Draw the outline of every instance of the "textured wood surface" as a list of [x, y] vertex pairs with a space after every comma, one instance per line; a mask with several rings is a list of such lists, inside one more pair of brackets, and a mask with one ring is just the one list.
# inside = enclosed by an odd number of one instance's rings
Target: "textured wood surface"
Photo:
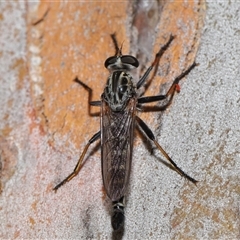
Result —
[[[235, 21], [231, 20], [225, 12], [225, 7], [236, 19], [236, 8], [226, 3], [221, 6], [222, 13], [214, 3], [209, 4], [206, 20], [208, 24], [204, 29], [205, 9], [205, 1], [137, 1], [110, 2], [105, 1], [75, 2], [17, 2], [1, 3], [0, 26], [2, 30], [0, 51], [2, 84], [1, 91], [1, 132], [0, 141], [1, 151], [0, 174], [1, 180], [0, 213], [0, 238], [45, 239], [53, 238], [86, 239], [114, 239], [119, 237], [125, 239], [218, 239], [239, 239], [239, 178], [236, 170], [240, 167], [236, 160], [237, 152], [237, 135], [239, 131], [235, 120], [238, 107], [237, 98], [239, 82], [230, 81], [233, 74], [237, 80], [237, 62], [226, 61], [220, 57], [228, 58], [229, 53], [224, 50], [232, 40], [233, 44], [229, 50], [237, 48]], [[152, 156], [139, 139], [135, 143], [132, 176], [127, 200], [125, 232], [121, 235], [112, 234], [110, 223], [110, 205], [102, 189], [100, 156], [99, 147], [92, 147], [86, 157], [86, 163], [78, 176], [54, 193], [51, 188], [72, 171], [85, 144], [99, 128], [99, 118], [88, 116], [88, 92], [73, 81], [76, 76], [93, 89], [93, 101], [100, 98], [108, 73], [103, 64], [106, 58], [114, 54], [114, 48], [109, 35], [116, 32], [119, 43], [123, 43], [123, 53], [135, 55], [140, 60], [141, 66], [136, 74], [137, 79], [153, 60], [156, 52], [168, 39], [171, 33], [175, 38], [161, 60], [158, 74], [147, 90], [146, 96], [165, 92], [174, 79], [196, 59], [201, 60], [200, 65], [180, 83], [182, 90], [175, 98], [171, 107], [167, 110], [164, 118], [158, 113], [141, 113], [141, 117], [151, 126], [161, 144], [183, 170], [200, 181], [197, 187], [183, 179], [160, 162], [165, 160], [156, 152]], [[202, 49], [197, 58], [203, 32], [204, 34]], [[224, 112], [233, 120], [231, 126]], [[99, 108], [93, 107], [91, 112], [98, 112]], [[224, 85], [226, 80], [229, 79], [229, 85]], [[214, 26], [220, 31], [214, 32]], [[237, 54], [237, 50], [233, 50], [232, 54]], [[222, 73], [220, 65], [225, 69]], [[240, 59], [239, 55], [234, 59]]]

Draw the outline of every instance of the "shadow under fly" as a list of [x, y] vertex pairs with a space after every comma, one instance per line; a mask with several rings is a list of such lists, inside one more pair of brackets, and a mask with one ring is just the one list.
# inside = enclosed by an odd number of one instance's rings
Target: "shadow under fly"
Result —
[[[101, 118], [101, 129], [93, 135], [84, 148], [75, 168], [72, 173], [52, 189], [56, 190], [78, 174], [81, 168], [84, 157], [90, 145], [101, 138], [101, 158], [103, 185], [107, 195], [112, 202], [113, 212], [111, 222], [114, 230], [119, 230], [124, 228], [124, 199], [128, 185], [130, 173], [133, 143], [133, 131], [136, 124], [155, 145], [169, 162], [173, 169], [182, 176], [196, 185], [197, 181], [188, 175], [178, 167], [156, 140], [154, 134], [142, 119], [137, 116], [137, 109], [147, 103], [160, 101], [164, 101], [165, 108], [170, 104], [176, 91], [179, 91], [179, 81], [183, 78], [197, 65], [195, 62], [177, 77], [174, 80], [169, 90], [165, 95], [147, 96], [143, 96], [139, 97], [139, 90], [147, 81], [150, 82], [155, 77], [160, 59], [175, 37], [171, 36], [165, 45], [161, 47], [157, 53], [153, 62], [140, 79], [135, 86], [131, 73], [130, 75], [131, 70], [137, 68], [139, 64], [138, 60], [134, 57], [130, 55], [122, 55], [122, 49], [118, 44], [114, 33], [111, 36], [115, 49], [115, 55], [108, 58], [105, 62], [105, 66], [110, 72], [108, 79], [101, 97], [101, 101], [90, 101], [90, 106], [99, 106], [101, 109], [100, 120]], [[88, 88], [90, 95], [92, 90], [76, 78], [75, 81], [79, 83], [86, 88]], [[148, 77], [153, 69], [152, 77]], [[162, 106], [160, 110], [164, 110]]]

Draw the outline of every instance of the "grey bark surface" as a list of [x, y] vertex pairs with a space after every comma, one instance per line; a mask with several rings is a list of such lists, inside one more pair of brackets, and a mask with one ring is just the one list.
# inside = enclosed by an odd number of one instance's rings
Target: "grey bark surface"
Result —
[[[125, 230], [121, 239], [239, 239], [240, 195], [239, 181], [240, 159], [240, 40], [240, 4], [236, 1], [226, 1], [220, 2], [208, 1], [204, 31], [201, 38], [201, 42], [196, 61], [201, 64], [192, 71], [181, 85], [181, 93], [177, 94], [170, 110], [166, 112], [162, 119], [160, 132], [155, 132], [157, 140], [181, 168], [199, 181], [196, 187], [162, 164], [163, 156], [155, 150], [152, 156], [143, 144], [134, 149], [132, 172], [129, 193], [127, 200]], [[75, 182], [62, 187], [56, 195], [51, 189], [56, 178], [54, 171], [59, 160], [72, 156], [75, 160], [80, 152], [71, 146], [65, 153], [53, 151], [47, 143], [49, 136], [42, 136], [39, 131], [29, 132], [30, 114], [26, 114], [31, 103], [29, 95], [30, 87], [27, 78], [22, 79], [23, 88], [18, 88], [19, 68], [18, 61], [24, 61], [27, 53], [26, 24], [25, 14], [27, 10], [23, 2], [0, 3], [0, 10], [2, 18], [0, 28], [0, 74], [1, 78], [0, 95], [1, 107], [0, 111], [2, 192], [0, 196], [0, 239], [7, 239], [109, 239], [113, 237], [110, 223], [109, 204], [102, 196], [102, 185], [99, 154], [92, 156]], [[66, 172], [71, 173], [76, 162], [72, 161], [66, 167]], [[9, 136], [3, 137], [7, 127], [11, 130]], [[154, 112], [155, 122], [158, 115]], [[34, 178], [38, 175], [38, 181]]]

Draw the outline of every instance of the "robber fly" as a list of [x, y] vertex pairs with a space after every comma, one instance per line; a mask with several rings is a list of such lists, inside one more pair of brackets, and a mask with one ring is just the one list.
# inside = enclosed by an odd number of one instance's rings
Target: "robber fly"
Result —
[[[75, 168], [71, 174], [56, 186], [53, 188], [56, 190], [77, 175], [81, 168], [84, 157], [90, 145], [97, 140], [101, 138], [101, 160], [103, 184], [107, 195], [112, 202], [113, 212], [111, 221], [113, 229], [116, 230], [123, 228], [124, 224], [124, 199], [128, 185], [130, 173], [133, 143], [133, 136], [135, 123], [156, 146], [171, 164], [172, 168], [182, 176], [194, 183], [198, 182], [189, 176], [178, 167], [159, 144], [156, 140], [154, 135], [150, 129], [141, 118], [136, 115], [137, 111], [143, 104], [165, 100], [166, 101], [165, 108], [172, 102], [175, 91], [179, 90], [178, 82], [184, 77], [197, 65], [195, 62], [185, 71], [180, 76], [176, 77], [166, 95], [147, 96], [139, 96], [139, 90], [146, 82], [152, 70], [154, 70], [149, 82], [155, 77], [161, 56], [162, 56], [175, 37], [171, 36], [166, 44], [160, 49], [151, 65], [135, 85], [131, 74], [131, 70], [137, 68], [139, 64], [138, 60], [134, 57], [130, 55], [122, 55], [122, 51], [119, 47], [115, 35], [111, 35], [116, 51], [114, 56], [108, 58], [105, 62], [105, 66], [110, 72], [104, 91], [101, 97], [101, 101], [91, 101], [90, 105], [101, 107], [101, 130], [92, 136], [86, 145], [81, 155]], [[75, 81], [81, 84], [81, 81], [76, 78]]]

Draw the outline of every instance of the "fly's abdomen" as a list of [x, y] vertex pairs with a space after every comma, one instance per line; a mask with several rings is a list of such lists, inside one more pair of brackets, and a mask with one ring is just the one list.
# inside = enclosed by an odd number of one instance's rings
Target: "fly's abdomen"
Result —
[[109, 198], [113, 201], [117, 201], [124, 196], [129, 181], [129, 177], [131, 165], [132, 149], [133, 135], [134, 115], [134, 111], [136, 103], [135, 97], [127, 102], [126, 108], [122, 111], [115, 112], [111, 110], [111, 109], [103, 99], [102, 104], [101, 131], [102, 165], [102, 174], [104, 187], [107, 194]]
[[116, 137], [111, 140], [109, 139], [108, 143], [106, 143], [106, 145], [110, 144], [115, 149], [111, 149], [108, 153], [106, 157], [103, 161], [106, 161], [107, 168], [103, 175], [104, 185], [106, 189], [107, 193], [112, 201], [115, 201], [119, 199], [124, 194], [128, 179], [130, 168], [131, 160], [130, 156], [131, 154], [129, 138], [125, 136], [123, 140], [118, 137]]

